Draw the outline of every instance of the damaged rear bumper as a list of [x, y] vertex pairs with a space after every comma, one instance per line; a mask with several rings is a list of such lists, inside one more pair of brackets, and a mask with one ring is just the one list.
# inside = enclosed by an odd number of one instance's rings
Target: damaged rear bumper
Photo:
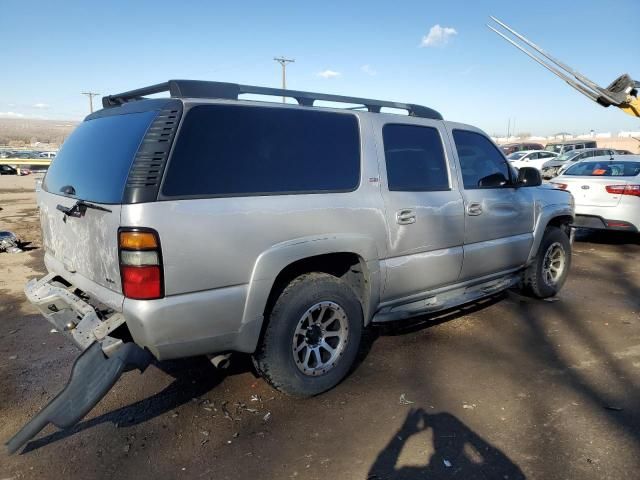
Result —
[[60, 428], [69, 428], [83, 418], [107, 393], [125, 371], [136, 368], [143, 372], [153, 359], [149, 352], [132, 342], [126, 342], [108, 335], [125, 322], [122, 314], [115, 313], [101, 319], [95, 309], [90, 304], [55, 280], [56, 274], [49, 274], [41, 279], [30, 281], [25, 288], [25, 292], [30, 302], [60, 331], [70, 338], [82, 351], [73, 366], [69, 380], [61, 392], [6, 443], [9, 453], [15, 453], [45, 427], [49, 422]]
[[29, 281], [25, 287], [25, 293], [27, 298], [58, 331], [63, 333], [84, 352], [93, 342], [99, 342], [105, 354], [109, 355], [122, 346], [123, 342], [108, 335], [126, 321], [122, 313], [114, 313], [105, 318], [100, 318], [92, 305], [54, 280], [58, 275], [51, 273], [40, 279]]

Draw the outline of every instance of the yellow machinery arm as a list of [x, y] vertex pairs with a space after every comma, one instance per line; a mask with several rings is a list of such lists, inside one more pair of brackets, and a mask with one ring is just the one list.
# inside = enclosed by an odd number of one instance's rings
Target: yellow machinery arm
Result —
[[640, 118], [640, 99], [637, 97], [633, 97], [630, 101], [625, 103], [618, 106], [622, 111], [632, 116]]
[[[640, 118], [640, 99], [637, 94], [640, 89], [640, 82], [632, 79], [628, 74], [621, 75], [605, 89], [552, 56], [504, 23], [492, 16], [491, 19], [508, 34], [513, 38], [511, 38], [490, 25], [486, 25], [497, 34], [563, 80], [572, 87], [592, 100], [605, 107], [615, 106], [629, 115]], [[515, 40], [521, 40], [527, 47]]]

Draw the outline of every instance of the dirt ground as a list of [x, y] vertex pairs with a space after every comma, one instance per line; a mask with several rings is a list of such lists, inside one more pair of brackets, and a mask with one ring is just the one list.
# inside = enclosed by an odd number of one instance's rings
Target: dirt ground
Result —
[[[336, 389], [310, 400], [293, 400], [275, 392], [253, 374], [247, 357], [236, 357], [230, 371], [222, 374], [201, 357], [152, 366], [143, 374], [130, 371], [84, 420], [67, 432], [49, 426], [18, 455], [0, 454], [0, 479], [116, 478], [275, 479], [522, 479], [638, 479], [640, 459], [640, 242], [639, 236], [581, 233], [575, 243], [571, 276], [557, 301], [535, 301], [510, 292], [447, 314], [371, 330], [357, 369]], [[33, 194], [33, 178], [0, 177], [0, 229], [14, 230], [34, 249], [20, 254], [0, 254], [0, 439], [4, 442], [64, 386], [77, 350], [26, 304], [21, 289], [27, 279], [43, 274], [42, 251]]]

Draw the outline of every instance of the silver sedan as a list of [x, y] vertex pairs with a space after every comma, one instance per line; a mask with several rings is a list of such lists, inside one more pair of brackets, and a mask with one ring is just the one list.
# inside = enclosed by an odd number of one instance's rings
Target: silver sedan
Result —
[[608, 158], [583, 160], [568, 168], [564, 173], [553, 180], [552, 185], [558, 188], [570, 191], [575, 199], [575, 226], [585, 228], [619, 230], [636, 232], [640, 231], [640, 155], [625, 155]]

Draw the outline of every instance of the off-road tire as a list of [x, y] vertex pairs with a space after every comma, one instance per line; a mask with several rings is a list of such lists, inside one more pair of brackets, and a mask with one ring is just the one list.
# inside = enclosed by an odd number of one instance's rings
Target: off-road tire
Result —
[[[546, 230], [534, 260], [525, 271], [523, 277], [523, 292], [537, 298], [546, 298], [555, 296], [560, 290], [565, 282], [569, 272], [571, 263], [571, 246], [569, 238], [560, 228], [551, 226], [546, 229]], [[560, 244], [565, 251], [563, 271], [555, 283], [551, 285], [544, 280], [544, 271], [545, 255], [554, 244]]]
[[[348, 374], [357, 356], [363, 328], [363, 316], [361, 303], [352, 288], [340, 279], [325, 273], [314, 272], [301, 275], [290, 282], [277, 299], [269, 315], [265, 320], [267, 324], [260, 344], [253, 356], [253, 361], [257, 371], [271, 386], [284, 393], [299, 397], [307, 397], [317, 395], [334, 387]], [[346, 314], [348, 330], [347, 341], [339, 358], [333, 367], [326, 372], [313, 376], [304, 374], [296, 364], [292, 350], [292, 343], [298, 323], [306, 311], [318, 302], [333, 302], [341, 307]]]

